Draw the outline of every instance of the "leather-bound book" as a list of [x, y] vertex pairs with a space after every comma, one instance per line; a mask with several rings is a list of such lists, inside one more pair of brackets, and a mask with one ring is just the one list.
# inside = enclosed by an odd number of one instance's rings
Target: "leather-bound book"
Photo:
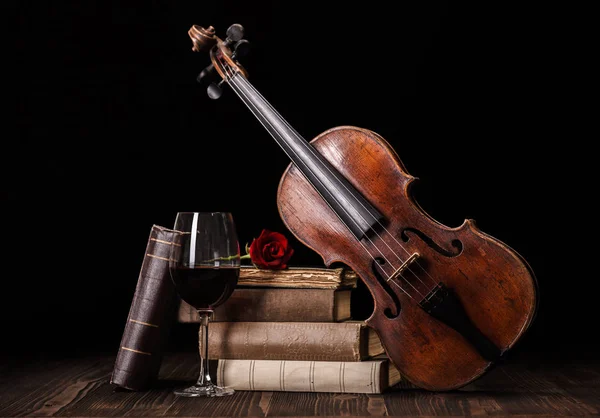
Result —
[[218, 360], [215, 373], [217, 384], [241, 391], [272, 391], [305, 392], [356, 393], [366, 393], [379, 394], [400, 383], [402, 379], [399, 371], [384, 355], [360, 362], [326, 361], [270, 360], [242, 360], [222, 359]]
[[[349, 321], [339, 322], [211, 322], [208, 328], [208, 359], [285, 360], [342, 361], [361, 361], [385, 353], [382, 344], [374, 329], [366, 326], [364, 321]], [[200, 335], [200, 347], [202, 350], [204, 338]]]
[[303, 266], [291, 266], [285, 269], [263, 269], [252, 266], [241, 266], [238, 282], [239, 287], [257, 287], [298, 288], [327, 289], [352, 288], [356, 288], [357, 284], [358, 276], [355, 272], [350, 269], [344, 267], [330, 268]]
[[110, 382], [116, 386], [136, 391], [150, 388], [157, 379], [161, 364], [164, 350], [169, 333], [171, 325], [175, 320], [177, 295], [169, 273], [168, 262], [171, 252], [171, 247], [177, 232], [154, 224], [151, 229], [134, 294], [111, 377]]
[[[351, 319], [350, 305], [352, 289], [348, 288], [333, 289], [327, 288], [318, 289], [308, 288], [247, 288], [237, 287], [229, 299], [219, 306], [215, 308], [212, 322], [234, 321], [265, 322], [273, 321], [280, 322], [337, 322]], [[182, 323], [200, 323], [200, 318], [196, 310], [182, 299], [179, 304], [178, 321]]]

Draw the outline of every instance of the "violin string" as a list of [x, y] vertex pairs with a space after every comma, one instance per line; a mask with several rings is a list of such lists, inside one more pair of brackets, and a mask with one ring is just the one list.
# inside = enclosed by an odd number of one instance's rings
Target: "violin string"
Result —
[[[377, 261], [376, 258], [363, 243], [359, 241], [360, 244], [372, 260], [379, 265], [382, 271], [386, 277], [386, 281], [390, 282], [392, 278], [385, 270]], [[246, 95], [241, 87], [235, 84], [235, 80], [234, 79], [236, 75], [231, 76], [228, 74], [230, 78], [228, 81], [233, 88], [234, 92], [241, 98], [241, 94], [247, 99]], [[395, 285], [401, 290], [410, 298], [414, 300], [410, 293], [397, 283], [393, 281], [391, 282]], [[407, 283], [422, 297], [424, 297], [422, 293], [409, 282]], [[370, 239], [369, 240], [374, 248], [379, 251], [383, 258], [385, 259], [385, 255], [381, 253], [377, 247]], [[256, 112], [254, 111], [252, 107], [248, 106], [252, 113], [256, 116]], [[257, 116], [257, 118], [265, 128], [267, 128], [263, 122]], [[289, 156], [287, 157], [291, 159], [291, 158], [287, 151], [282, 147], [283, 151]], [[268, 132], [277, 140], [274, 134], [267, 129]], [[246, 103], [253, 106], [255, 105], [247, 101]], [[388, 260], [388, 264], [393, 268], [393, 266]], [[273, 127], [267, 120], [266, 122], [273, 128]], [[328, 201], [321, 195], [326, 203]], [[315, 188], [315, 189], [320, 195], [320, 192]], [[239, 89], [239, 91], [235, 89]]]
[[[387, 259], [384, 254], [374, 242], [367, 236], [365, 236], [369, 241], [374, 248], [381, 254], [383, 258], [390, 267], [395, 271], [396, 269], [392, 263]], [[425, 298], [425, 297], [422, 292], [413, 285], [406, 277], [399, 273], [398, 277], [402, 279], [411, 287], [422, 297]], [[370, 228], [386, 245], [395, 256], [402, 262], [402, 260], [398, 255], [394, 253], [393, 249], [387, 245], [381, 236], [376, 231], [371, 228]], [[407, 269], [427, 288], [427, 292], [425, 293], [430, 293], [431, 289], [428, 289], [426, 284], [409, 268]], [[271, 108], [275, 114], [277, 114], [276, 109], [275, 111], [261, 94], [254, 88], [252, 89], [255, 90], [255, 94], [256, 94], [264, 100], [264, 102], [268, 104]], [[387, 281], [389, 282], [391, 279], [394, 273], [391, 275], [386, 274], [388, 277]], [[292, 127], [287, 124], [288, 127], [294, 132], [295, 132]], [[233, 78], [239, 74], [235, 74], [229, 77]], [[348, 212], [342, 207], [342, 208], [348, 215]], [[250, 83], [246, 83], [250, 86], [253, 87]], [[291, 149], [296, 155], [297, 157], [297, 155], [293, 149]], [[274, 127], [267, 121], [272, 128]], [[373, 258], [371, 254], [369, 252], [369, 256], [370, 254], [372, 259]], [[241, 87], [236, 85], [236, 87], [240, 88]], [[243, 95], [247, 98], [246, 94]], [[362, 217], [363, 221], [365, 221], [364, 217], [363, 219]], [[318, 178], [317, 176], [317, 180], [319, 180]], [[324, 200], [327, 202], [325, 198]], [[287, 123], [286, 121], [283, 122]]]
[[[371, 215], [373, 218], [386, 233], [396, 242], [396, 244], [410, 256], [411, 254], [389, 231], [375, 216]], [[404, 261], [377, 232], [374, 228], [370, 228], [381, 240], [401, 263], [404, 263]], [[277, 112], [272, 106], [251, 83], [247, 83], [254, 93], [264, 100], [265, 103], [270, 107], [272, 111]], [[415, 262], [425, 273], [434, 284], [434, 289], [438, 283], [425, 269], [416, 259]], [[413, 270], [408, 265], [407, 270], [410, 271], [427, 289], [427, 286]], [[295, 132], [293, 128], [285, 119], [281, 118], [284, 124], [288, 125], [288, 128]], [[309, 151], [316, 157], [314, 148], [308, 144]], [[343, 183], [339, 182], [348, 192], [353, 193]], [[357, 199], [357, 200], [366, 211], [370, 213], [361, 201]], [[330, 169], [325, 165], [323, 166], [333, 175]], [[359, 214], [365, 223], [366, 219]], [[409, 280], [402, 276], [407, 282]]]
[[[246, 94], [241, 87], [235, 84], [235, 76], [238, 74], [229, 75], [229, 71], [234, 72], [225, 68], [226, 71], [229, 78], [228, 82], [233, 88], [237, 95], [241, 97], [242, 94], [246, 99], [246, 103], [255, 107], [255, 105], [249, 102]], [[385, 270], [382, 265], [378, 263], [376, 259], [362, 242], [359, 242], [365, 251], [370, 257], [374, 261], [379, 265], [382, 271], [385, 275], [387, 277], [386, 281], [390, 282], [391, 277]], [[385, 257], [373, 242], [369, 238], [369, 240], [374, 248], [379, 251], [382, 256], [393, 269], [393, 266]], [[392, 282], [402, 290], [408, 296], [413, 299], [411, 295], [403, 288], [398, 283]], [[413, 286], [410, 282], [407, 283], [418, 293], [423, 297], [420, 291]], [[257, 113], [249, 105], [249, 108], [256, 117]], [[267, 128], [263, 122], [257, 116], [257, 118], [265, 128]], [[277, 140], [274, 134], [267, 129], [268, 132]], [[291, 160], [291, 158], [287, 151], [282, 147], [284, 151], [288, 156]], [[268, 120], [265, 121], [272, 127], [274, 128]], [[324, 197], [323, 199], [327, 204], [327, 201]], [[321, 193], [315, 188], [319, 194]], [[239, 91], [235, 89], [236, 87]], [[293, 148], [291, 151], [293, 152]]]
[[[235, 84], [235, 77], [238, 75], [233, 70], [229, 70], [226, 65], [222, 64], [224, 69], [225, 69], [228, 80], [226, 80], [238, 96], [242, 99], [242, 95], [246, 98], [245, 103], [255, 106], [247, 100], [248, 98], [241, 87]], [[414, 299], [404, 288], [394, 281], [391, 280], [392, 278], [385, 270], [382, 265], [378, 263], [376, 259], [362, 242], [359, 241], [360, 244], [372, 260], [379, 265], [386, 277], [386, 281], [394, 284], [409, 297], [414, 300]], [[394, 268], [392, 264], [387, 260], [385, 256], [373, 242], [367, 237], [372, 246], [376, 249], [391, 267]], [[407, 282], [423, 299], [425, 296], [409, 282]], [[256, 117], [258, 115], [252, 107], [248, 106], [250, 110]], [[261, 119], [257, 117], [260, 123], [266, 128], [267, 128], [261, 120]], [[277, 140], [274, 134], [267, 129], [268, 132]], [[287, 151], [282, 147], [283, 151], [291, 158]], [[273, 127], [267, 120], [266, 122], [273, 128]], [[328, 201], [323, 198], [326, 203]]]

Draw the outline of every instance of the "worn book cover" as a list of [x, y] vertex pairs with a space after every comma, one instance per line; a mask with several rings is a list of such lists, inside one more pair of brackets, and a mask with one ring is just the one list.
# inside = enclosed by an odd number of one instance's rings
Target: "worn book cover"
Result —
[[384, 356], [381, 357], [360, 362], [326, 361], [268, 360], [242, 360], [222, 359], [218, 360], [215, 374], [218, 385], [230, 387], [236, 390], [247, 391], [281, 391], [304, 392], [359, 393], [380, 394], [401, 381], [401, 375], [397, 368]]
[[157, 225], [153, 225], [147, 243], [130, 309], [119, 346], [113, 370], [111, 376], [110, 383], [131, 390], [141, 390], [149, 388], [157, 378], [171, 325], [175, 320], [177, 298], [175, 289], [170, 277], [168, 269], [168, 261], [173, 243], [173, 239], [177, 232]]
[[[382, 344], [375, 330], [369, 327], [362, 321], [351, 321], [339, 322], [216, 322], [209, 325], [208, 359], [292, 360], [341, 361], [361, 361], [385, 353]], [[204, 339], [200, 334], [199, 339], [201, 349]]]
[[266, 269], [260, 269], [253, 266], [242, 266], [240, 270], [240, 275], [238, 281], [238, 286], [243, 287], [277, 287], [300, 288], [324, 288], [335, 289], [347, 287], [353, 288], [357, 286], [358, 275], [353, 271], [344, 267], [335, 268], [291, 266], [285, 269], [276, 270]]
[[[327, 288], [320, 289], [304, 288], [283, 288], [267, 287], [245, 288], [237, 287], [228, 300], [223, 304], [215, 308], [212, 322], [233, 321], [241, 321], [266, 322], [270, 321], [287, 322], [335, 322], [347, 320], [351, 318], [350, 306], [352, 289], [348, 288], [331, 289]], [[193, 307], [184, 301], [179, 300], [178, 321], [182, 323], [199, 323], [199, 315]]]

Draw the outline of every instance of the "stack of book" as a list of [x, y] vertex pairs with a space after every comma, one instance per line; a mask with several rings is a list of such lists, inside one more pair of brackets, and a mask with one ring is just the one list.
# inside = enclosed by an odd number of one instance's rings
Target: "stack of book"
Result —
[[[357, 284], [357, 274], [345, 268], [290, 267], [283, 270], [268, 270], [251, 267], [242, 267], [236, 290], [224, 304], [216, 308], [209, 329], [208, 356], [214, 366], [214, 375], [218, 385], [231, 387], [237, 390], [357, 393], [381, 393], [401, 381], [399, 372], [386, 357], [383, 347], [375, 331], [365, 325], [364, 320], [353, 320], [351, 310], [351, 295]], [[183, 301], [179, 301], [178, 321], [182, 323], [196, 323], [200, 320], [195, 310]], [[199, 341], [204, 341], [201, 335]]]

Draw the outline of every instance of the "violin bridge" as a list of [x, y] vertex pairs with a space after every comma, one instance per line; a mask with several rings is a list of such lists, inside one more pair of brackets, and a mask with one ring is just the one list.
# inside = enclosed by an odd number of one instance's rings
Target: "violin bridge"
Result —
[[401, 275], [411, 264], [419, 258], [419, 253], [415, 252], [397, 269], [393, 272], [387, 280], [388, 281], [395, 279]]

